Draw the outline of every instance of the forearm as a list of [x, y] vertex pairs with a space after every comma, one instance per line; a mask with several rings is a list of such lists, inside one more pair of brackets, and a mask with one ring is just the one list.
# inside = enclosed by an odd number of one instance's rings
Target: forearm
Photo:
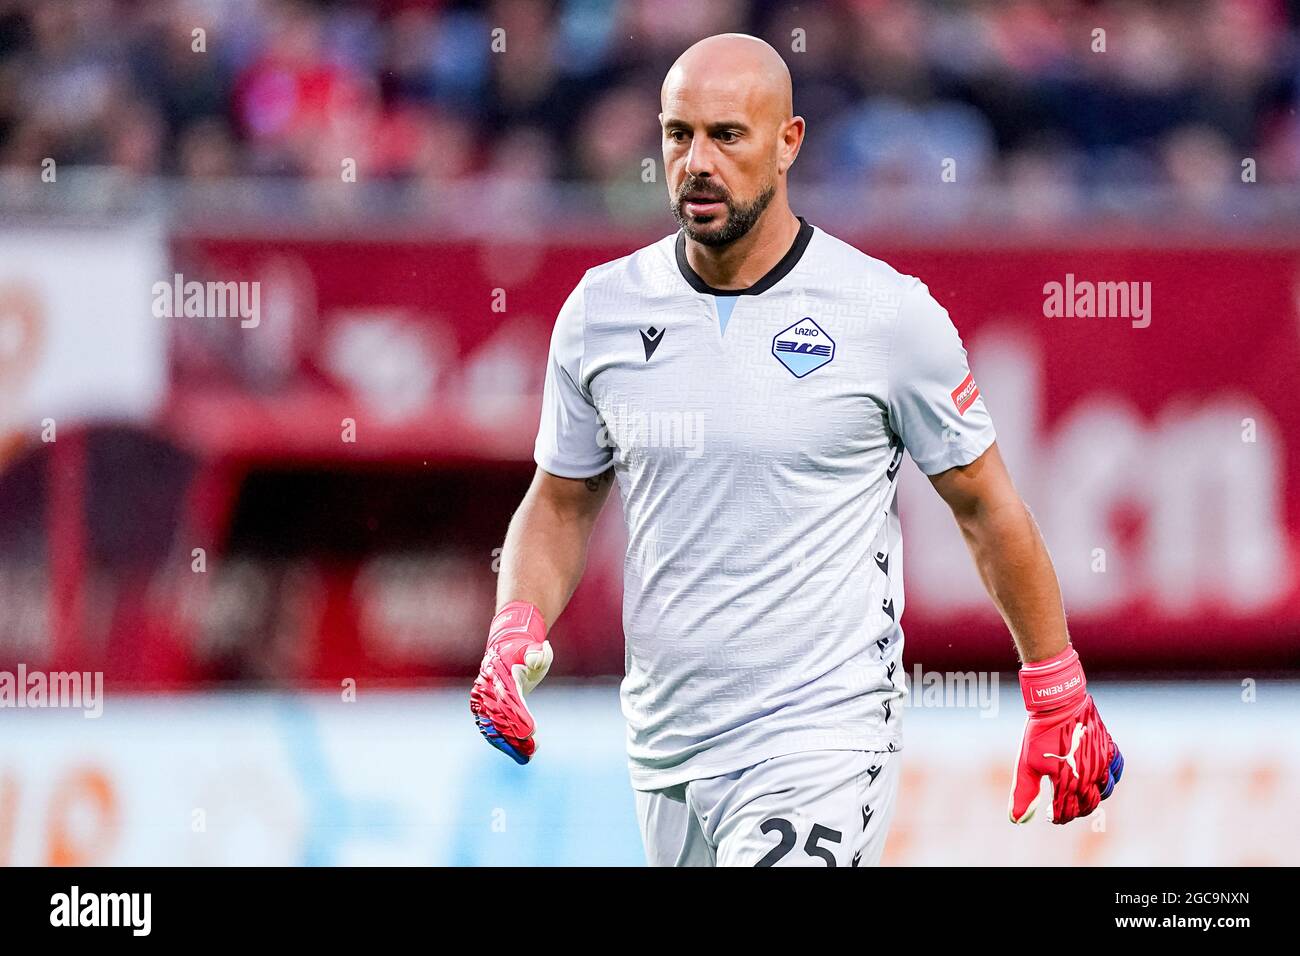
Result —
[[[1041, 666], [1020, 668], [1020, 684], [1029, 714], [1007, 811], [1013, 823], [1025, 823], [1033, 817], [1044, 776], [1053, 778], [1052, 821], [1059, 824], [1088, 814], [1111, 793], [1123, 770], [1123, 758], [1101, 721], [1087, 687], [1079, 657], [1071, 650], [1057, 577], [1038, 526], [1014, 486], [995, 443], [975, 461], [931, 476], [932, 483], [952, 510], [986, 588], [1012, 634], [1023, 663]], [[1062, 776], [1061, 764], [1073, 772], [1071, 777]]]
[[[527, 601], [539, 608], [548, 627], [552, 626], [565, 607], [581, 579], [585, 566], [590, 535], [613, 474], [608, 473], [573, 485], [573, 494], [562, 497], [545, 493], [541, 475], [530, 489], [510, 523], [501, 556], [496, 605], [498, 609], [513, 601]], [[552, 477], [549, 482], [563, 481]]]
[[1019, 497], [1015, 497], [981, 508], [958, 522], [984, 585], [1011, 632], [1023, 662], [1049, 659], [1064, 649], [1069, 639], [1059, 585], [1049, 554], [1032, 514]]

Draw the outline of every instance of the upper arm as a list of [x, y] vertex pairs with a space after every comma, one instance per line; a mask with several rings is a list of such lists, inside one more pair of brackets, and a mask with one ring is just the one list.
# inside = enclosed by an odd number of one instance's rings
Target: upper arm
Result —
[[590, 526], [595, 520], [606, 500], [615, 478], [612, 467], [601, 474], [580, 479], [567, 478], [555, 475], [540, 467], [536, 471], [527, 497], [570, 522]]
[[601, 475], [612, 464], [613, 452], [591, 395], [584, 382], [583, 370], [585, 337], [585, 277], [572, 292], [559, 312], [550, 343], [544, 386], [542, 408], [534, 454], [537, 464], [555, 478], [580, 479]]
[[921, 471], [931, 476], [952, 468], [973, 463], [994, 443], [995, 434], [991, 418], [968, 366], [966, 350], [946, 310], [935, 301], [924, 284], [912, 278], [901, 305], [889, 357], [888, 380], [888, 414], [891, 427]]
[[959, 523], [976, 519], [1000, 505], [1021, 500], [1017, 492], [997, 446], [994, 442], [982, 455], [969, 464], [953, 467], [932, 475], [928, 476], [934, 488], [948, 505]]

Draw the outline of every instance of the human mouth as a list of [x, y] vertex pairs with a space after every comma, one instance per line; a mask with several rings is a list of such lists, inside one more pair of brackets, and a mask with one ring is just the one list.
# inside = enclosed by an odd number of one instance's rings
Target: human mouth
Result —
[[690, 192], [683, 197], [683, 205], [686, 213], [694, 217], [710, 216], [722, 210], [725, 205], [721, 198], [710, 194], [698, 192]]

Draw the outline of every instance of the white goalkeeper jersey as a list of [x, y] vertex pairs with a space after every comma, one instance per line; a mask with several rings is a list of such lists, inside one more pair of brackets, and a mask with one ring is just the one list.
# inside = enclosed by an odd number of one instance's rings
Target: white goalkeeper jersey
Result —
[[620, 686], [633, 786], [647, 791], [733, 771], [775, 756], [807, 750], [898, 750], [901, 746], [903, 568], [896, 490], [904, 448], [926, 475], [972, 462], [994, 442], [994, 430], [954, 325], [923, 284], [801, 220], [801, 231], [787, 255], [757, 284], [741, 292], [711, 289], [689, 266], [681, 233], [589, 270], [562, 307], [552, 337], [535, 459], [541, 468], [560, 477], [585, 478], [614, 467], [629, 537], [624, 569], [625, 677]]

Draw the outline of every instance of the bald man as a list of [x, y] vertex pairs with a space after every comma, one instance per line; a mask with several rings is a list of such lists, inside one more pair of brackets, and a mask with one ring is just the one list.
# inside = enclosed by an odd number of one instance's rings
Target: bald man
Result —
[[903, 694], [901, 533], [895, 492], [905, 450], [951, 507], [982, 576], [1019, 649], [1028, 719], [1008, 809], [1014, 823], [1030, 819], [1046, 776], [1054, 823], [1086, 815], [1110, 794], [1123, 761], [1099, 717], [1068, 637], [1058, 584], [1045, 547], [999, 456], [992, 423], [953, 323], [925, 286], [794, 216], [786, 189], [806, 128], [793, 112], [789, 72], [775, 49], [752, 37], [722, 34], [692, 45], [668, 72], [661, 92], [663, 156], [677, 234], [587, 272], [559, 312], [551, 344], [532, 486], [512, 520], [501, 557], [498, 608], [470, 705], [483, 736], [521, 764], [533, 756], [535, 723], [524, 701], [551, 665], [547, 628], [560, 615], [582, 575], [591, 528], [616, 478], [629, 537], [625, 566], [626, 675], [621, 687], [631, 774], [647, 856], [651, 865], [871, 865], [881, 855], [898, 788]]

